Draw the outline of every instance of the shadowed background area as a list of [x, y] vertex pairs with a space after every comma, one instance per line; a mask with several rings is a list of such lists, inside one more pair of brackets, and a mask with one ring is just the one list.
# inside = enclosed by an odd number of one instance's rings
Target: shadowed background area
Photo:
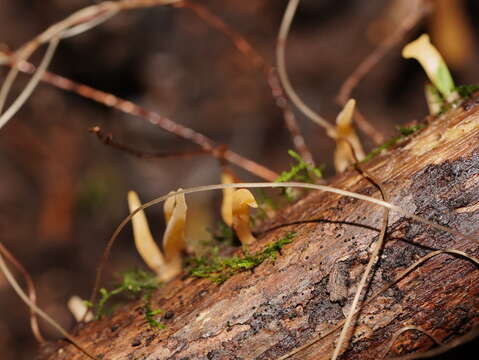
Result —
[[[37, 287], [39, 305], [68, 329], [75, 323], [66, 306], [67, 299], [74, 294], [87, 298], [93, 282], [95, 268], [107, 239], [127, 213], [126, 192], [134, 188], [145, 201], [175, 189], [220, 182], [220, 165], [214, 157], [202, 154], [185, 158], [140, 159], [103, 144], [87, 129], [98, 125], [115, 140], [145, 152], [194, 152], [199, 148], [147, 122], [42, 83], [23, 108], [0, 132], [0, 238], [30, 272]], [[189, 8], [159, 7], [122, 13], [94, 30], [61, 42], [49, 70], [93, 87], [122, 97], [194, 129], [277, 172], [285, 171], [291, 162], [286, 150], [294, 148], [281, 111], [276, 105], [264, 74], [221, 33], [207, 24]], [[303, 0], [293, 24], [287, 46], [286, 60], [291, 82], [305, 102], [332, 122], [340, 110], [335, 100], [342, 83], [360, 62], [401, 23], [408, 0], [383, 1], [335, 0]], [[396, 134], [395, 126], [423, 118], [427, 113], [423, 92], [425, 77], [417, 63], [400, 58], [401, 46], [426, 30], [444, 55], [458, 84], [479, 83], [479, 75], [474, 65], [479, 61], [477, 15], [479, 7], [475, 1], [458, 1], [455, 6], [436, 0], [437, 11], [426, 17], [371, 71], [353, 92], [363, 113], [373, 126], [387, 138]], [[200, 2], [246, 38], [267, 61], [274, 66], [275, 39], [287, 1], [208, 0]], [[16, 49], [51, 24], [94, 2], [85, 0], [3, 0], [0, 6], [0, 44]], [[0, 353], [4, 359], [33, 359], [37, 346], [29, 330], [28, 311], [9, 287], [4, 277], [0, 275]], [[189, 199], [189, 242], [196, 242], [210, 237], [206, 229], [218, 221], [220, 193], [205, 193]], [[332, 157], [334, 144], [317, 125], [297, 113], [299, 125], [317, 164], [326, 164], [326, 175], [333, 175]], [[107, 267], [107, 282], [119, 271], [143, 265], [134, 248], [129, 227], [116, 244]], [[147, 212], [154, 235], [160, 240], [164, 227], [161, 207], [156, 207]], [[241, 169], [231, 167], [243, 181], [261, 180]], [[18, 94], [29, 78], [23, 74], [16, 83], [12, 94]], [[57, 338], [55, 331], [41, 323], [46, 338]], [[364, 145], [369, 151], [375, 144], [361, 133]], [[0, 76], [4, 79], [8, 69], [2, 68]], [[32, 61], [38, 63], [38, 53]]]

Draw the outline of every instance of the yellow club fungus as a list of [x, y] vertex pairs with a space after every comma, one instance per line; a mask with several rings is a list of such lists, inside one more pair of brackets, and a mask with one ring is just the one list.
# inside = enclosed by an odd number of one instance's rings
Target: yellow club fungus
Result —
[[[353, 116], [356, 103], [354, 99], [350, 99], [346, 104], [341, 112], [338, 114], [336, 122], [336, 133], [334, 137], [336, 141], [336, 146], [334, 156], [335, 169], [337, 173], [341, 173], [350, 165], [363, 159], [365, 155], [358, 137], [353, 126]], [[351, 147], [353, 148], [354, 153], [353, 155]]]
[[243, 246], [248, 246], [255, 242], [256, 238], [252, 235], [250, 227], [249, 207], [257, 208], [258, 205], [253, 195], [249, 190], [245, 189], [240, 189], [233, 192], [232, 203], [232, 225], [237, 235]]
[[[225, 224], [231, 227], [233, 222], [232, 208], [233, 196], [235, 189], [231, 188], [226, 188], [222, 190], [223, 192], [223, 198], [221, 208], [221, 212], [222, 218]], [[224, 170], [221, 175], [221, 184], [230, 184], [235, 182], [235, 177], [230, 171]]]
[[459, 98], [452, 78], [445, 62], [438, 50], [431, 44], [429, 36], [427, 34], [423, 34], [417, 39], [411, 42], [404, 47], [402, 52], [402, 56], [407, 59], [412, 58], [416, 59], [421, 65], [432, 83], [449, 103]]
[[[151, 234], [146, 216], [142, 210], [136, 213], [132, 219], [133, 232], [136, 247], [138, 252], [149, 268], [155, 272], [160, 281], [169, 281], [181, 272], [182, 268], [182, 252], [185, 247], [185, 229], [187, 208], [184, 194], [169, 197], [164, 206], [164, 213], [167, 226], [163, 238], [163, 253], [154, 240]], [[131, 213], [140, 207], [141, 203], [138, 196], [135, 191], [129, 191], [128, 196], [129, 209]]]

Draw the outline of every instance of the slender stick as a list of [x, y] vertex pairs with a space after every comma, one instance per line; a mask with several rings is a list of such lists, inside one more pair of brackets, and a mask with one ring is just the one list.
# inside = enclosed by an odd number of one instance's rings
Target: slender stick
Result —
[[136, 157], [146, 159], [152, 159], [179, 158], [189, 158], [195, 156], [209, 154], [209, 153], [203, 150], [194, 151], [186, 152], [158, 152], [152, 153], [141, 151], [124, 144], [114, 141], [111, 133], [104, 133], [98, 125], [89, 129], [89, 133], [90, 132], [96, 135], [100, 142], [106, 145], [129, 154]]
[[[28, 99], [33, 92], [40, 81], [48, 66], [52, 59], [60, 39], [56, 37], [51, 40], [43, 58], [39, 66], [36, 70], [34, 74], [24, 89], [13, 103], [0, 117], [0, 129], [10, 120], [23, 105]], [[8, 93], [8, 87], [5, 96], [5, 100]], [[4, 105], [4, 101], [1, 101], [0, 105]]]

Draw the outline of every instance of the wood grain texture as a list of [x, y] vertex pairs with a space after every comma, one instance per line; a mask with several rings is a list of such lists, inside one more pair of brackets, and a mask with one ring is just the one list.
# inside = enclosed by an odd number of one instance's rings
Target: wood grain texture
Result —
[[[188, 277], [178, 278], [160, 289], [153, 297], [153, 307], [163, 309], [169, 315], [161, 321], [168, 327], [164, 330], [152, 330], [145, 321], [140, 303], [132, 303], [118, 311], [110, 318], [80, 326], [74, 331], [80, 343], [101, 359], [115, 360], [206, 359], [276, 359], [311, 341], [345, 318], [361, 275], [367, 263], [372, 244], [378, 237], [383, 210], [378, 206], [328, 193], [311, 192], [304, 198], [281, 212], [274, 220], [262, 227], [256, 248], [285, 236], [290, 231], [297, 232], [294, 241], [283, 249], [275, 264], [266, 261], [251, 272], [236, 275], [221, 285]], [[394, 203], [413, 213], [475, 237], [479, 231], [479, 113], [476, 100], [472, 100], [434, 121], [424, 129], [412, 135], [389, 152], [368, 162], [364, 167], [380, 180]], [[418, 326], [446, 342], [466, 332], [479, 323], [479, 269], [468, 260], [442, 253], [428, 261], [364, 308], [358, 319], [353, 338], [341, 359], [379, 359], [386, 353], [392, 335], [406, 325]], [[369, 295], [394, 278], [396, 274], [433, 249], [456, 248], [479, 258], [479, 245], [427, 227], [391, 211], [386, 244], [369, 289]], [[413, 330], [400, 335], [389, 355], [429, 349], [434, 344], [428, 337]], [[378, 197], [377, 188], [352, 170], [332, 180], [332, 186]], [[39, 351], [39, 360], [81, 360], [83, 355], [70, 344], [59, 342]], [[329, 359], [339, 331], [294, 355], [291, 359]]]

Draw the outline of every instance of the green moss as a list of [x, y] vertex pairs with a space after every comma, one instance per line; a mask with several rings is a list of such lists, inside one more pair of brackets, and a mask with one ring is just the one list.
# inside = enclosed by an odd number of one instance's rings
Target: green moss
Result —
[[400, 126], [398, 129], [401, 134], [390, 139], [383, 144], [375, 148], [369, 153], [365, 157], [361, 162], [366, 162], [378, 155], [384, 150], [391, 148], [393, 146], [408, 136], [412, 134], [425, 127], [425, 124], [417, 124], [419, 125], [405, 126]]
[[322, 173], [321, 169], [313, 166], [304, 161], [299, 154], [292, 150], [288, 150], [288, 154], [298, 162], [290, 167], [292, 168], [287, 171], [282, 172], [275, 182], [286, 182], [291, 181], [312, 182], [316, 179], [322, 177]]
[[193, 258], [189, 260], [190, 267], [189, 271], [191, 276], [202, 278], [207, 278], [216, 283], [221, 284], [232, 276], [238, 273], [251, 270], [266, 260], [269, 259], [274, 262], [283, 247], [293, 241], [295, 234], [290, 231], [285, 237], [267, 245], [263, 250], [251, 254], [246, 249], [243, 256], [222, 257], [215, 254], [209, 256], [197, 258]]
[[[314, 166], [304, 161], [302, 157], [293, 150], [288, 150], [288, 154], [294, 159], [295, 159], [297, 163], [291, 166], [291, 168], [287, 171], [282, 172], [275, 182], [285, 182], [294, 181], [301, 182], [314, 183], [318, 179], [322, 178], [322, 169]], [[281, 190], [288, 200], [293, 201], [296, 197], [296, 191], [290, 188], [286, 188]]]

